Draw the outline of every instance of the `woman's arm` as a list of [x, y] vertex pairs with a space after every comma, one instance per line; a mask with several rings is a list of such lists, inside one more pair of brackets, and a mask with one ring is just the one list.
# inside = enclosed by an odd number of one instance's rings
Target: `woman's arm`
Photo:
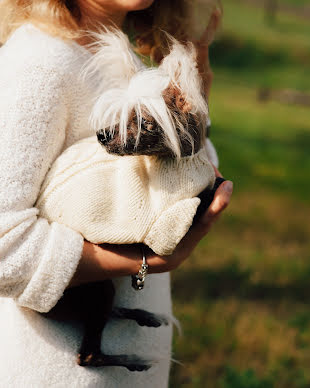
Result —
[[[120, 276], [137, 274], [142, 262], [141, 252], [140, 248], [134, 245], [115, 245], [103, 244], [99, 246], [85, 241], [84, 245], [83, 254], [75, 274], [70, 282], [69, 287], [76, 286], [85, 283], [103, 280], [109, 278]], [[181, 241], [171, 256], [159, 256], [150, 250], [147, 251], [147, 262], [149, 265], [149, 273], [158, 273], [170, 271], [177, 268], [180, 264], [188, 258], [198, 243], [209, 231], [213, 224], [218, 218], [229, 203], [233, 188], [232, 182], [226, 180], [218, 189], [215, 194], [214, 200], [205, 214], [189, 231]], [[219, 172], [216, 169], [216, 175], [221, 176]]]
[[[68, 76], [61, 68], [61, 57], [56, 65], [50, 64], [46, 53], [32, 51], [32, 46], [25, 49], [19, 44], [15, 46], [13, 41], [1, 48], [0, 62], [1, 66], [0, 79], [0, 296], [14, 298], [19, 305], [43, 312], [49, 311], [57, 302], [73, 276], [81, 256], [84, 242], [80, 234], [58, 223], [49, 224], [45, 219], [39, 217], [38, 211], [34, 206], [45, 175], [52, 163], [61, 151], [65, 140], [68, 115]], [[20, 53], [21, 50], [29, 52], [25, 55]]]

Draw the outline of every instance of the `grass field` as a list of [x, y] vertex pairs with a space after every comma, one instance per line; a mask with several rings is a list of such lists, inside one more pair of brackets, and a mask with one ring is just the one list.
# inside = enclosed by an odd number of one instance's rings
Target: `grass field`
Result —
[[209, 235], [200, 244], [190, 259], [172, 275], [172, 288], [175, 314], [183, 325], [183, 337], [174, 336], [174, 357], [183, 364], [173, 364], [170, 387], [213, 388], [310, 388], [310, 209], [309, 192], [310, 108], [270, 102], [262, 103], [257, 100], [257, 90], [263, 86], [279, 89], [288, 88], [310, 92], [310, 23], [286, 13], [279, 14], [277, 23], [273, 27], [265, 25], [263, 14], [259, 9], [237, 1], [224, 0], [225, 17], [222, 34], [212, 51], [215, 79], [211, 98], [212, 138], [218, 150], [223, 174], [234, 181], [235, 191], [231, 205]]

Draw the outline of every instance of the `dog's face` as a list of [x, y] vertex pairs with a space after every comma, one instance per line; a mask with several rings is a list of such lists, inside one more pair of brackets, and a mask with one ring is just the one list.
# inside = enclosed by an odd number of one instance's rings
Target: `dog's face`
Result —
[[[113, 31], [102, 34], [98, 44], [99, 50], [90, 63], [88, 70], [91, 74], [98, 72], [104, 77], [98, 88], [98, 97], [94, 105], [90, 119], [91, 125], [96, 132], [99, 141], [109, 152], [121, 155], [141, 154], [176, 157], [191, 155], [200, 149], [205, 136], [208, 113], [208, 107], [202, 92], [201, 81], [197, 68], [196, 53], [194, 46], [190, 43], [183, 45], [170, 37], [171, 45], [171, 51], [162, 61], [159, 67], [146, 69], [139, 64], [132, 51], [127, 37], [119, 31]], [[109, 80], [104, 74], [111, 75]]]
[[[142, 112], [141, 123], [141, 130], [138, 132], [138, 118], [136, 112], [133, 110], [130, 115], [128, 122], [126, 143], [124, 144], [121, 139], [118, 125], [116, 125], [113, 135], [111, 132], [102, 130], [97, 131], [97, 137], [99, 142], [106, 148], [108, 152], [120, 155], [156, 155], [162, 157], [175, 157], [170, 147], [167, 143], [165, 136], [165, 132], [152, 116], [145, 110]], [[180, 142], [181, 156], [188, 156], [196, 152], [201, 148], [205, 134], [205, 129], [201, 122], [199, 117], [191, 113], [192, 106], [186, 99], [178, 87], [174, 85], [170, 85], [163, 91], [163, 98], [172, 115]], [[187, 131], [185, 132], [178, 130], [181, 124]]]

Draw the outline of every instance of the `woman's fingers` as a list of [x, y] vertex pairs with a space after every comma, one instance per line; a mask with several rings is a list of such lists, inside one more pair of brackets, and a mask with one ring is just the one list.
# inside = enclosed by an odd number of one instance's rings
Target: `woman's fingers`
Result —
[[203, 224], [208, 228], [212, 225], [213, 222], [217, 219], [224, 209], [228, 206], [233, 190], [233, 183], [230, 181], [226, 181], [221, 184], [215, 193], [214, 199], [206, 212], [199, 221]]

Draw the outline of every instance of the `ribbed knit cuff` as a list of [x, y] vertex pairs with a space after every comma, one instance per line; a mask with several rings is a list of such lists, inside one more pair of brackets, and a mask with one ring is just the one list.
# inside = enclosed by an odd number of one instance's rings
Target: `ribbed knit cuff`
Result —
[[196, 197], [188, 199], [181, 200], [162, 213], [158, 219], [154, 223], [145, 238], [144, 243], [150, 247], [154, 252], [160, 255], [168, 255], [172, 254], [177, 245], [187, 232], [191, 226], [198, 207], [200, 203], [200, 199]]
[[44, 248], [41, 259], [36, 271], [31, 278], [28, 284], [21, 295], [16, 300], [19, 305], [41, 312], [47, 312], [54, 307], [63, 294], [74, 274], [82, 254], [84, 239], [80, 234], [65, 226], [57, 223], [50, 224], [50, 232], [47, 243]]

